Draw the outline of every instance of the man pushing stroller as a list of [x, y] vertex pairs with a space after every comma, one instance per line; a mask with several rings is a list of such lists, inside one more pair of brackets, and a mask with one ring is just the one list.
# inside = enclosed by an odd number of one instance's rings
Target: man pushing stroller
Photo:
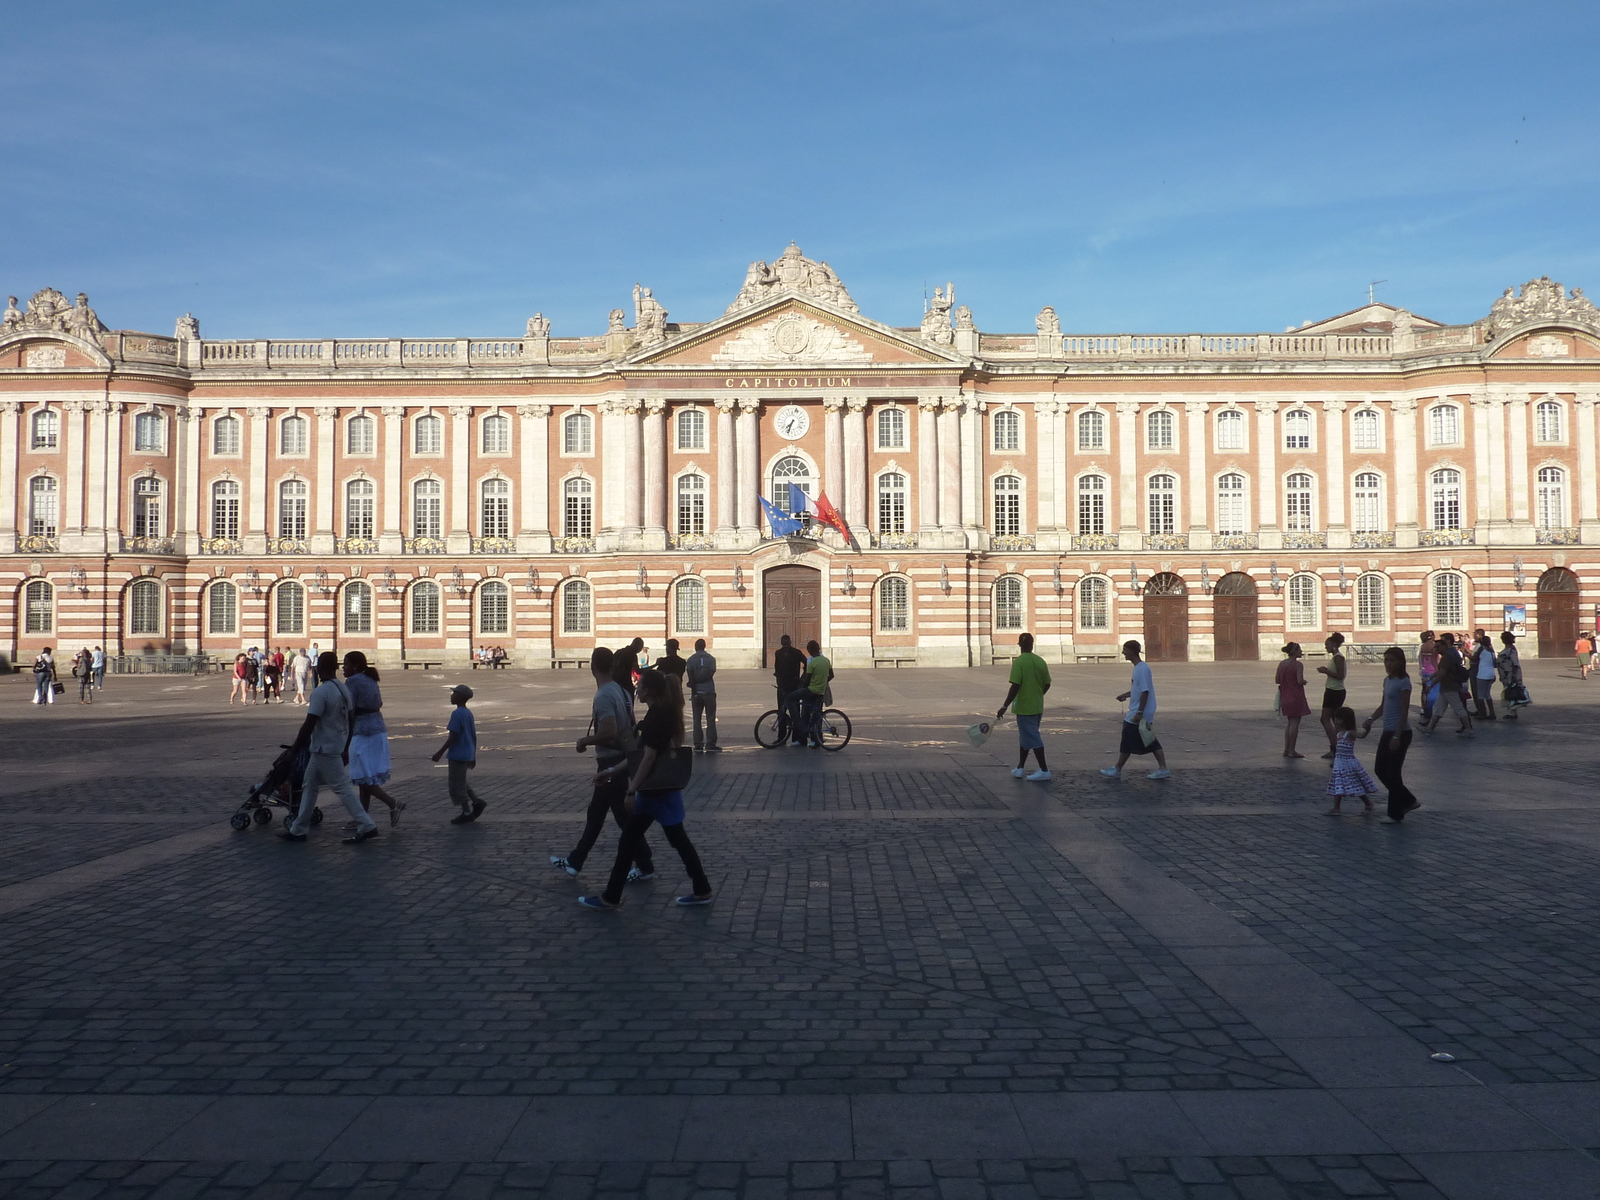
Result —
[[347, 844], [357, 844], [378, 836], [377, 825], [362, 807], [348, 772], [348, 750], [353, 728], [353, 701], [345, 685], [336, 678], [340, 664], [334, 652], [324, 652], [317, 657], [316, 667], [319, 684], [311, 695], [306, 717], [291, 749], [294, 753], [309, 747], [309, 759], [304, 775], [299, 810], [293, 822], [278, 836], [293, 843], [306, 841], [320, 787], [328, 787], [339, 797], [356, 826], [355, 832], [342, 840]]

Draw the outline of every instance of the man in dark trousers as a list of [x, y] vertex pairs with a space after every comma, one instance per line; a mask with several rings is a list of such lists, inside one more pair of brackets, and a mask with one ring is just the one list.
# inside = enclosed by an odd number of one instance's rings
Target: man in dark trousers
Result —
[[804, 670], [805, 656], [799, 649], [794, 647], [790, 636], [786, 634], [780, 638], [780, 646], [774, 653], [774, 673], [780, 706], [784, 711], [787, 721], [786, 729], [793, 740], [801, 740], [794, 736], [798, 726], [798, 704], [789, 702], [789, 697], [799, 689]]
[[636, 637], [628, 646], [614, 653], [611, 678], [626, 692], [631, 703], [634, 694], [634, 680], [639, 668], [639, 655], [645, 646], [644, 639]]
[[693, 720], [694, 750], [720, 754], [721, 749], [717, 742], [715, 673], [717, 660], [706, 651], [707, 641], [702, 637], [695, 642], [695, 652], [686, 662], [686, 677], [689, 688]]
[[682, 688], [687, 665], [686, 661], [679, 653], [680, 643], [675, 639], [668, 639], [665, 643], [665, 653], [653, 663], [654, 668], [677, 679]]

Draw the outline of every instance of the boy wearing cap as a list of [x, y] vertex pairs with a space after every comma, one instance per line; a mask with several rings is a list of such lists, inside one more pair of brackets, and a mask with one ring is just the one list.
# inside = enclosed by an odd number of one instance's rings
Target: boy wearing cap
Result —
[[486, 808], [486, 803], [479, 798], [468, 782], [467, 771], [475, 767], [476, 753], [475, 718], [466, 705], [474, 694], [471, 688], [463, 684], [452, 689], [450, 699], [455, 708], [448, 722], [446, 743], [431, 757], [434, 763], [447, 756], [449, 797], [462, 810], [451, 820], [451, 824], [464, 824], [476, 820]]

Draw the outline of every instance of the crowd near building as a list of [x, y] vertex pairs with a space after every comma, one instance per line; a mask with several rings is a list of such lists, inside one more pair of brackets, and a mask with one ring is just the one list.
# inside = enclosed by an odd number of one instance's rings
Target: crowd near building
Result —
[[[1123, 638], [1141, 638], [1155, 660], [1273, 659], [1285, 639], [1314, 644], [1335, 629], [1359, 644], [1415, 643], [1419, 629], [1524, 628], [1541, 655], [1564, 654], [1600, 614], [1600, 510], [1595, 411], [1600, 395], [1600, 310], [1546, 277], [1506, 291], [1478, 322], [1449, 326], [1380, 302], [1278, 334], [1064, 334], [1049, 306], [1026, 334], [985, 334], [951, 288], [936, 288], [919, 328], [893, 328], [862, 316], [836, 273], [791, 245], [774, 263], [754, 262], [727, 312], [706, 323], [675, 322], [646, 287], [595, 336], [559, 336], [536, 314], [521, 337], [203, 340], [196, 318], [180, 317], [174, 337], [106, 329], [88, 302], [47, 288], [5, 309], [0, 342], [0, 645], [24, 665], [44, 646], [104, 645], [113, 656], [232, 655], [250, 644], [360, 649], [376, 662], [465, 663], [476, 645], [504, 645], [518, 669], [578, 664], [596, 642], [705, 638], [725, 668], [766, 663], [781, 634], [820, 641], [838, 666], [985, 664], [1010, 654], [1024, 629], [1049, 661], [1112, 657]], [[840, 512], [849, 536], [804, 514], [798, 532], [775, 537], [762, 500], [794, 513], [796, 491]]]

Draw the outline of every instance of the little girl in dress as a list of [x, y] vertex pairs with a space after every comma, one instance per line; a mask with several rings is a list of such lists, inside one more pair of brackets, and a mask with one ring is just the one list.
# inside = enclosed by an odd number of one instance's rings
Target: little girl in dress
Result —
[[1355, 756], [1353, 739], [1365, 736], [1365, 731], [1356, 733], [1356, 718], [1352, 708], [1340, 707], [1334, 715], [1333, 720], [1336, 732], [1336, 744], [1331, 776], [1327, 791], [1334, 801], [1328, 815], [1340, 815], [1342, 799], [1347, 796], [1360, 797], [1364, 805], [1364, 812], [1370, 814], [1374, 808], [1369, 796], [1381, 789]]

